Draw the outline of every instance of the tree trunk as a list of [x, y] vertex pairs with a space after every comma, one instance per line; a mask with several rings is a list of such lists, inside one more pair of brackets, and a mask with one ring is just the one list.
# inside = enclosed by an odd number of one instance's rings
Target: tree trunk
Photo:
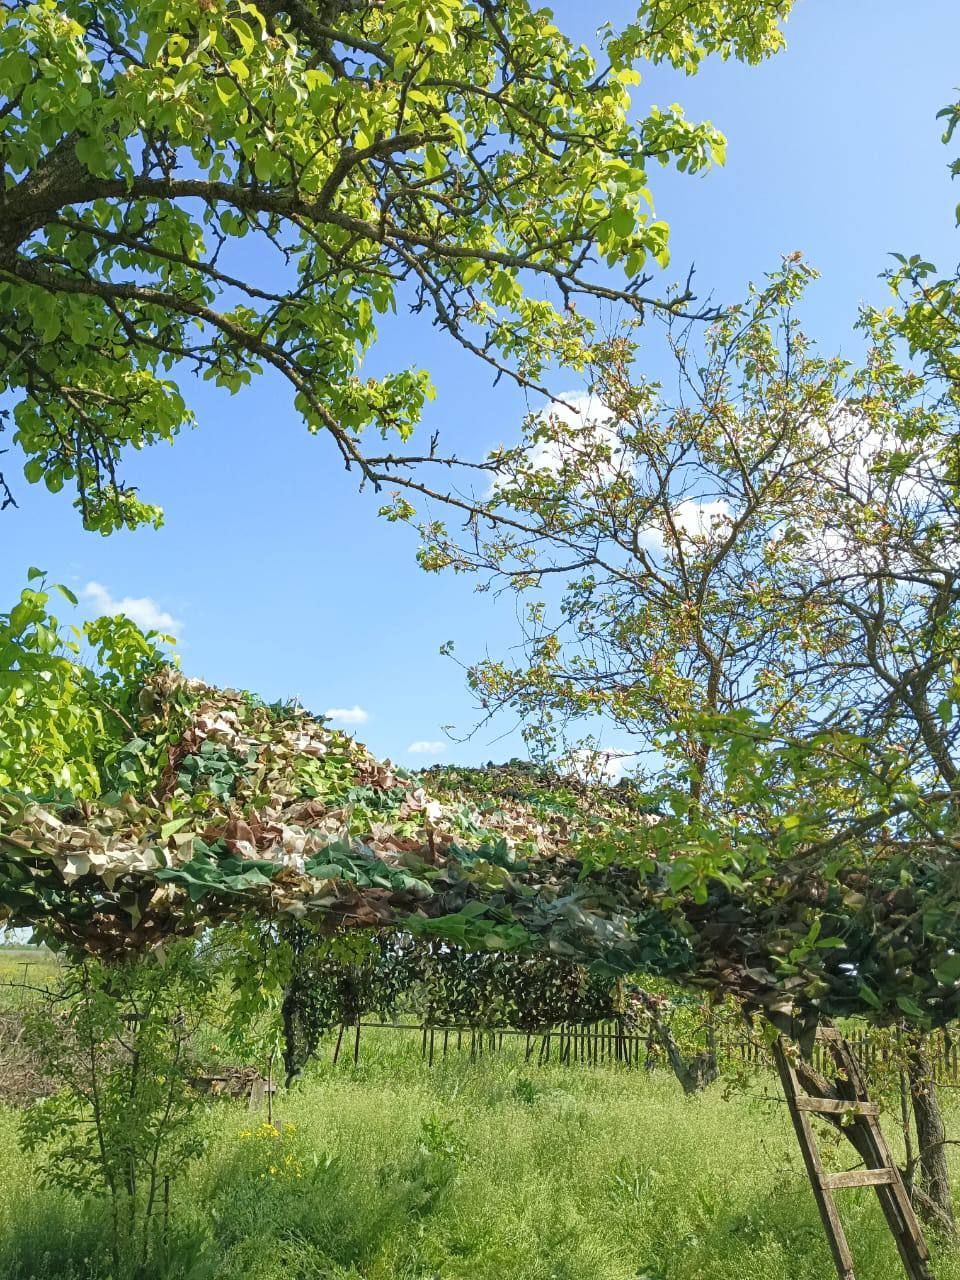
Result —
[[711, 1040], [711, 1047], [695, 1054], [690, 1059], [685, 1059], [668, 1024], [659, 1017], [656, 999], [644, 993], [644, 1010], [677, 1078], [688, 1096], [701, 1091], [716, 1080], [719, 1075], [716, 1052]]
[[[957, 1231], [946, 1153], [946, 1131], [931, 1062], [921, 1041], [915, 1038], [908, 1051], [908, 1073], [917, 1141], [917, 1164], [919, 1172], [919, 1185], [924, 1194], [918, 1201], [918, 1210], [948, 1235], [955, 1236]], [[924, 1214], [926, 1199], [933, 1203], [937, 1212]]]

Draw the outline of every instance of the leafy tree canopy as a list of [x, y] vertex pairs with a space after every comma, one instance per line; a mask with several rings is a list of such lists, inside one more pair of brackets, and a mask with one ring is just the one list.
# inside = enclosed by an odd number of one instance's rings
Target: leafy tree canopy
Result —
[[128, 736], [137, 713], [136, 693], [145, 676], [170, 658], [158, 647], [164, 638], [152, 633], [145, 635], [125, 616], [103, 617], [78, 626], [62, 626], [52, 611], [52, 601], [76, 605], [76, 596], [61, 583], [49, 584], [42, 570], [30, 568], [27, 585], [11, 610], [0, 614], [0, 790], [15, 788], [23, 795], [97, 796], [112, 754]]
[[[742, 306], [731, 309], [699, 342], [689, 329], [667, 331], [679, 375], [675, 394], [631, 375], [633, 347], [621, 337], [598, 349], [591, 398], [575, 416], [560, 409], [530, 416], [521, 445], [499, 452], [490, 531], [480, 522], [458, 539], [438, 520], [422, 527], [424, 566], [481, 572], [487, 585], [509, 586], [527, 602], [527, 651], [520, 665], [488, 660], [470, 669], [470, 679], [488, 715], [510, 705], [528, 722], [530, 740], [551, 746], [569, 721], [609, 716], [637, 737], [652, 771], [706, 806], [730, 800], [731, 779], [713, 769], [711, 741], [698, 735], [697, 716], [730, 717], [781, 740], [814, 740], [828, 728], [869, 736], [874, 768], [885, 784], [951, 791], [958, 781], [958, 508], [953, 469], [957, 409], [923, 376], [896, 360], [897, 327], [886, 313], [864, 314], [871, 349], [863, 368], [819, 354], [800, 328], [796, 311], [812, 272], [794, 257]], [[794, 807], [843, 821], [844, 801], [822, 790]]]
[[[960, 394], [960, 265], [949, 275], [942, 275], [933, 264], [917, 253], [911, 255], [895, 254], [897, 266], [886, 275], [901, 306], [886, 314], [899, 335], [907, 341], [911, 355], [922, 359], [928, 372], [943, 385], [945, 393], [956, 401]], [[938, 115], [946, 123], [942, 141], [948, 145], [954, 142], [960, 119], [960, 101], [945, 107]], [[953, 177], [960, 177], [960, 158], [951, 161], [950, 170]], [[954, 455], [954, 476], [960, 475], [960, 459]], [[956, 221], [960, 226], [960, 202], [956, 208]]]
[[[796, 875], [846, 885], [851, 902], [886, 891], [893, 914], [928, 876], [954, 875], [960, 836], [960, 571], [956, 474], [957, 402], [951, 384], [900, 360], [904, 310], [863, 313], [869, 351], [862, 365], [820, 355], [800, 328], [796, 312], [811, 272], [796, 258], [700, 338], [673, 324], [667, 329], [678, 372], [676, 393], [635, 377], [632, 346], [621, 335], [596, 351], [591, 404], [533, 415], [520, 446], [498, 453], [492, 521], [452, 534], [440, 520], [423, 525], [425, 567], [480, 573], [483, 587], [516, 591], [526, 608], [526, 644], [520, 660], [487, 659], [467, 669], [485, 715], [509, 709], [526, 722], [529, 738], [548, 752], [569, 733], [612, 720], [635, 741], [643, 787], [661, 803], [661, 818], [615, 854], [629, 863], [667, 853], [670, 885], [708, 903], [721, 881], [739, 898], [743, 883], [768, 874], [782, 887]], [[949, 950], [940, 972], [960, 972], [956, 890], [943, 882], [941, 906], [923, 916], [928, 943]], [[890, 936], [877, 916], [875, 940], [900, 980], [913, 971], [920, 953]], [[865, 1004], [884, 1003], [863, 967], [859, 995]], [[914, 1016], [923, 1003], [901, 990], [899, 1007]], [[843, 927], [815, 944], [829, 946], [847, 937]]]
[[13, 401], [14, 439], [24, 455], [26, 480], [75, 489], [85, 526], [102, 531], [161, 519], [119, 474], [124, 450], [171, 440], [193, 420], [182, 385], [190, 372], [234, 392], [266, 368], [284, 377], [308, 430], [331, 435], [345, 464], [367, 480], [412, 483], [399, 458], [363, 443], [371, 433], [402, 447], [432, 389], [427, 372], [413, 368], [362, 377], [362, 357], [376, 340], [378, 317], [409, 305], [499, 372], [537, 386], [552, 360], [577, 366], [591, 324], [575, 307], [582, 294], [642, 310], [688, 306], [688, 290], [664, 298], [647, 293], [649, 266], [667, 262], [667, 228], [653, 213], [649, 170], [654, 162], [694, 172], [723, 156], [723, 138], [710, 124], [689, 122], [678, 105], [655, 108], [635, 125], [629, 120], [630, 91], [644, 62], [666, 62], [692, 73], [707, 53], [756, 61], [779, 48], [791, 0], [645, 0], [625, 30], [606, 29], [599, 61], [526, 0], [156, 0], [136, 3], [16, 2], [4, 6], [0, 39], [0, 387]]

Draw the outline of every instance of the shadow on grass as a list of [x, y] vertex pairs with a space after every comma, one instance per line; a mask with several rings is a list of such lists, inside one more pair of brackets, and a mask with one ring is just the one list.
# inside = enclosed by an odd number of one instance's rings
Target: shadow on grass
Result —
[[219, 1280], [219, 1254], [214, 1242], [197, 1229], [197, 1224], [179, 1225], [156, 1248], [147, 1268], [128, 1267], [118, 1276], [111, 1262], [110, 1232], [105, 1207], [97, 1202], [78, 1203], [40, 1190], [18, 1197], [8, 1204], [0, 1236], [0, 1275], [5, 1280], [134, 1280]]

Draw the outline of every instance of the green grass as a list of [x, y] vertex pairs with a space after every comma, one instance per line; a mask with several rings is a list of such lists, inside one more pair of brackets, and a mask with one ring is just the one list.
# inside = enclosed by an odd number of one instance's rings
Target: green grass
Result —
[[0, 999], [7, 997], [22, 984], [44, 986], [54, 981], [57, 975], [57, 958], [53, 953], [42, 947], [22, 946], [24, 947], [4, 946], [0, 948]]
[[[527, 1068], [516, 1055], [470, 1061], [452, 1057], [429, 1069], [420, 1061], [417, 1039], [375, 1033], [366, 1040], [360, 1065], [320, 1063], [301, 1086], [276, 1104], [282, 1136], [261, 1133], [262, 1115], [224, 1101], [209, 1114], [211, 1143], [206, 1159], [176, 1191], [176, 1228], [167, 1253], [150, 1274], [172, 1280], [644, 1280], [827, 1280], [834, 1273], [784, 1107], [741, 1096], [724, 1100], [720, 1086], [688, 1102], [670, 1076], [614, 1069]], [[15, 1116], [0, 1119], [0, 1274], [8, 1280], [105, 1280], [110, 1275], [97, 1211], [35, 1187], [29, 1167], [15, 1149]], [[858, 1264], [858, 1280], [893, 1280], [901, 1273], [872, 1191], [842, 1192], [841, 1209]], [[960, 1258], [937, 1252], [937, 1280], [960, 1280]]]

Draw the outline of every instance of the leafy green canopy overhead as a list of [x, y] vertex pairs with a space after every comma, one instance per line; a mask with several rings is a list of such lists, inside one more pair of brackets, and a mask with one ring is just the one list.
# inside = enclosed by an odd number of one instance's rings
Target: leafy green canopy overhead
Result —
[[[17, 2], [3, 6], [0, 33], [0, 392], [10, 392], [28, 481], [75, 487], [84, 522], [100, 532], [161, 518], [117, 474], [123, 449], [171, 439], [193, 419], [180, 387], [189, 370], [233, 392], [265, 369], [284, 377], [308, 429], [331, 434], [344, 461], [368, 480], [412, 483], [398, 458], [361, 444], [365, 429], [406, 441], [432, 388], [426, 372], [412, 368], [361, 378], [361, 357], [376, 339], [376, 317], [407, 304], [495, 369], [534, 387], [551, 361], [577, 366], [590, 325], [574, 304], [584, 294], [642, 311], [645, 305], [683, 309], [688, 292], [665, 300], [645, 294], [647, 264], [667, 262], [667, 228], [653, 213], [648, 169], [652, 161], [693, 172], [722, 157], [723, 137], [708, 123], [690, 123], [674, 104], [631, 124], [629, 88], [639, 82], [638, 63], [667, 61], [692, 73], [709, 52], [755, 62], [779, 48], [791, 0], [645, 0], [622, 32], [607, 31], [599, 63], [525, 0], [186, 0]], [[597, 271], [600, 260], [620, 270], [613, 278]], [[0, 499], [14, 500], [0, 476]]]
[[659, 822], [632, 787], [598, 788], [520, 765], [479, 770], [451, 769], [410, 777], [296, 707], [268, 706], [248, 695], [210, 688], [164, 667], [143, 682], [134, 724], [103, 766], [103, 783], [117, 788], [95, 800], [39, 802], [6, 792], [0, 801], [0, 908], [7, 923], [31, 927], [46, 941], [108, 956], [152, 947], [169, 937], [246, 915], [309, 920], [330, 930], [388, 928], [443, 938], [473, 949], [547, 949], [621, 973], [643, 967], [740, 996], [769, 1011], [796, 1008], [945, 1020], [960, 1013], [957, 863], [948, 850], [911, 861], [892, 850], [866, 867], [853, 860], [829, 870], [794, 859], [744, 861], [735, 884], [729, 873], [691, 885], [683, 852], [658, 845]]
[[[897, 265], [886, 275], [898, 302], [897, 312], [890, 317], [896, 330], [908, 343], [911, 356], [922, 362], [929, 377], [944, 387], [945, 398], [956, 406], [960, 401], [960, 264], [944, 275], [920, 254], [894, 254]], [[960, 124], [960, 99], [941, 109], [937, 116], [946, 123], [942, 140], [948, 147], [958, 141], [957, 129]], [[960, 177], [960, 157], [954, 157], [949, 166], [952, 178]], [[953, 456], [954, 475], [960, 468], [960, 446], [955, 442]], [[960, 227], [960, 202], [955, 209], [956, 224]]]

